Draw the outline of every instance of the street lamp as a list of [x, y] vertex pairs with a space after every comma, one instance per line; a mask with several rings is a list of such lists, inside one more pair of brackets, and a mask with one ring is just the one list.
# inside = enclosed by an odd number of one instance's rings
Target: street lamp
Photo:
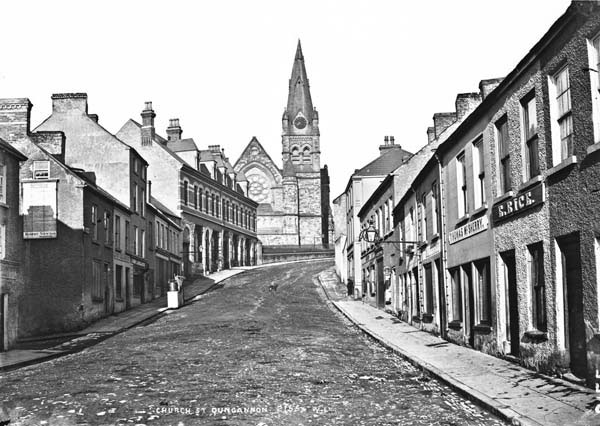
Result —
[[359, 241], [365, 241], [369, 243], [375, 243], [380, 244], [384, 243], [403, 244], [420, 244], [416, 241], [400, 240], [396, 241], [390, 240], [384, 240], [378, 237], [379, 231], [374, 225], [373, 220], [369, 220], [368, 225], [364, 226], [362, 230], [359, 235]]

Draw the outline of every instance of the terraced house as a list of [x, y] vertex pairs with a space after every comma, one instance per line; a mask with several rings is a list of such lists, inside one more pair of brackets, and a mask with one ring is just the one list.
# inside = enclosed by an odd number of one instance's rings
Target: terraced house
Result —
[[141, 153], [148, 162], [148, 177], [152, 187], [152, 195], [169, 211], [180, 217], [183, 230], [181, 241], [181, 254], [183, 261], [183, 274], [188, 277], [197, 274], [204, 274], [235, 266], [256, 264], [259, 245], [256, 235], [256, 213], [257, 203], [246, 196], [247, 183], [243, 174], [235, 172], [219, 145], [211, 146], [206, 150], [200, 150], [192, 138], [182, 139], [182, 130], [178, 119], [171, 119], [166, 138], [156, 133], [154, 123], [156, 115], [150, 102], [146, 102], [141, 124], [132, 119], [128, 120], [117, 133], [117, 137]]
[[[514, 361], [540, 371], [559, 374], [571, 380], [594, 385], [596, 371], [600, 366], [600, 225], [600, 185], [600, 3], [576, 0], [504, 79], [481, 80], [479, 93], [458, 95], [454, 123], [439, 136], [437, 120], [453, 119], [449, 114], [434, 115], [434, 128], [429, 128], [430, 144], [393, 172], [363, 205], [359, 213], [363, 230], [372, 226], [379, 234], [378, 242], [363, 245], [363, 277], [380, 307], [391, 310], [401, 318], [450, 341]], [[388, 231], [385, 205], [396, 174], [400, 175], [399, 188], [404, 184], [393, 211], [395, 235]], [[405, 168], [421, 156], [426, 158], [416, 173]], [[393, 290], [389, 304], [380, 292], [386, 290], [388, 279]], [[395, 244], [396, 252], [387, 248]]]
[[[0, 134], [10, 145], [26, 155], [28, 159], [19, 164], [20, 207], [16, 208], [12, 190], [7, 207], [9, 215], [11, 246], [6, 253], [14, 268], [20, 259], [22, 271], [22, 283], [12, 282], [8, 288], [3, 286], [4, 302], [7, 306], [10, 320], [6, 337], [9, 345], [19, 339], [80, 329], [90, 322], [114, 312], [114, 282], [111, 272], [113, 264], [113, 243], [111, 232], [111, 219], [117, 210], [128, 213], [128, 208], [96, 183], [93, 174], [80, 168], [71, 168], [65, 164], [65, 135], [61, 132], [30, 132], [31, 102], [25, 98], [0, 99]], [[13, 222], [18, 211], [18, 224]], [[17, 183], [11, 178], [12, 186]], [[15, 235], [17, 228], [22, 232]]]

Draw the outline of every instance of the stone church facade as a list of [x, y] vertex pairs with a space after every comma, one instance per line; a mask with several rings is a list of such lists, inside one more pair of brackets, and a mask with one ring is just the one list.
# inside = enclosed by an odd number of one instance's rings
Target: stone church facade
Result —
[[318, 112], [313, 106], [307, 74], [300, 42], [299, 41], [289, 84], [288, 101], [282, 119], [282, 169], [277, 165], [254, 136], [249, 143], [234, 166], [235, 172], [244, 174], [248, 181], [248, 196], [259, 204], [257, 215], [257, 234], [264, 246], [304, 246], [327, 247], [329, 240], [330, 214], [329, 201], [329, 179], [327, 166], [320, 168], [320, 137]]

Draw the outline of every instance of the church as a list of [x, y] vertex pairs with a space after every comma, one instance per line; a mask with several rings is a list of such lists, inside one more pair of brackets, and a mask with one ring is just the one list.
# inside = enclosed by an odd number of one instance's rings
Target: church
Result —
[[326, 165], [321, 169], [320, 158], [320, 137], [318, 112], [313, 106], [305, 64], [300, 42], [299, 40], [289, 83], [288, 100], [282, 119], [282, 167], [281, 169], [254, 136], [248, 144], [235, 164], [234, 169], [236, 173], [245, 175], [248, 182], [248, 196], [259, 204], [257, 214], [257, 235], [264, 246], [287, 246], [328, 247], [331, 217], [329, 203], [329, 177]]

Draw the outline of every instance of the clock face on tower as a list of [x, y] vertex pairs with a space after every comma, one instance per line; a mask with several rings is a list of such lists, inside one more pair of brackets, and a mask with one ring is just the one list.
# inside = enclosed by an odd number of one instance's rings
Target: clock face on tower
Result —
[[294, 124], [296, 128], [301, 129], [305, 128], [307, 123], [306, 119], [304, 117], [300, 116], [299, 116], [294, 120]]

